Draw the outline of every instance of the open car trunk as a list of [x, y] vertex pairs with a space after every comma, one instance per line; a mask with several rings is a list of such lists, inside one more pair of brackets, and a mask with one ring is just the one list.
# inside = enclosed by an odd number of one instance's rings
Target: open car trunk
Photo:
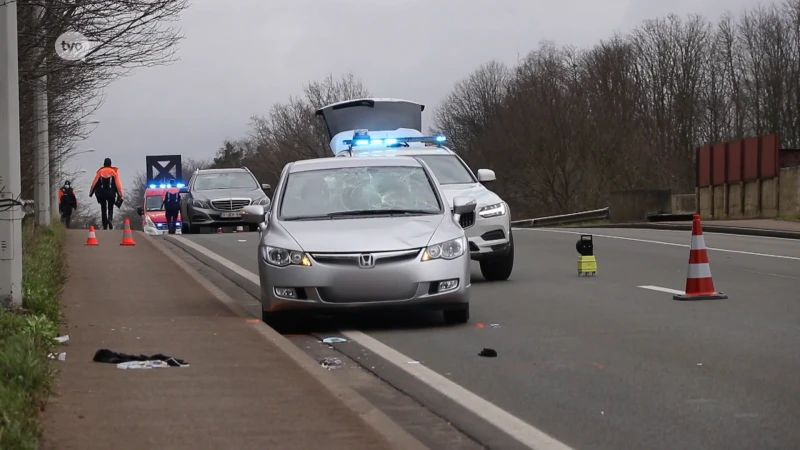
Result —
[[383, 98], [366, 98], [342, 101], [317, 109], [316, 114], [323, 117], [327, 127], [329, 139], [333, 139], [337, 134], [346, 131], [363, 129], [372, 130], [395, 130], [399, 128], [413, 129], [422, 132], [422, 113], [424, 105], [406, 100]]

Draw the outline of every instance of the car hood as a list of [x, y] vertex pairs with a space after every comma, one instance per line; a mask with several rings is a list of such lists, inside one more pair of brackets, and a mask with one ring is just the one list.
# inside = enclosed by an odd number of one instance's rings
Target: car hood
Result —
[[194, 191], [193, 196], [199, 199], [212, 200], [236, 198], [244, 198], [253, 199], [266, 196], [261, 189], [255, 188], [257, 189], [220, 189], [210, 190]]
[[355, 218], [312, 221], [285, 221], [279, 223], [307, 253], [343, 252], [371, 252], [403, 250], [426, 247], [444, 217], [443, 215], [427, 215], [423, 216], [374, 218]]
[[451, 209], [453, 206], [453, 200], [455, 197], [462, 196], [471, 197], [476, 201], [478, 209], [482, 206], [496, 204], [502, 202], [502, 199], [497, 195], [479, 183], [474, 184], [440, 185], [447, 198]]

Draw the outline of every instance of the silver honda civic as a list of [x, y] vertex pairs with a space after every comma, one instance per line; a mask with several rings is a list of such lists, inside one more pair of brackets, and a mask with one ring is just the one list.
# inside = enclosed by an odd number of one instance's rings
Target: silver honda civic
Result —
[[270, 204], [248, 206], [243, 209], [243, 220], [257, 225], [261, 233], [258, 254], [263, 320], [268, 323], [281, 322], [298, 313], [375, 308], [407, 308], [422, 307], [442, 311], [447, 323], [466, 323], [469, 319], [470, 256], [464, 231], [459, 224], [459, 215], [474, 212], [476, 203], [471, 197], [455, 197], [452, 211], [431, 170], [421, 159], [405, 156], [368, 158], [324, 158], [292, 162], [284, 168]]

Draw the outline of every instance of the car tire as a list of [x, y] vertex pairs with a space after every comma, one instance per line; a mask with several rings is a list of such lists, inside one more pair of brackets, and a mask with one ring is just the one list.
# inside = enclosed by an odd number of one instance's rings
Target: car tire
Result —
[[443, 311], [444, 320], [448, 324], [463, 324], [468, 322], [470, 317], [469, 304], [457, 309], [447, 309]]
[[480, 261], [480, 266], [481, 272], [485, 280], [490, 281], [504, 281], [508, 279], [513, 271], [514, 259], [514, 249], [513, 234], [509, 233], [509, 247], [508, 251], [501, 255], [488, 257], [485, 259]]
[[189, 227], [184, 223], [182, 223], [181, 226], [181, 234], [189, 234]]
[[256, 224], [249, 224], [249, 231], [252, 232], [257, 232], [258, 230], [258, 225]]
[[199, 234], [200, 232], [200, 227], [198, 226], [192, 225], [190, 224], [188, 228], [189, 228], [189, 234]]

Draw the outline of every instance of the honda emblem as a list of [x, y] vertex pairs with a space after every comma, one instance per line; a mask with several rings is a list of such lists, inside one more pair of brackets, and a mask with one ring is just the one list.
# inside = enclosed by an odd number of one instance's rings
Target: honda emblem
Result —
[[361, 254], [359, 258], [359, 266], [363, 268], [371, 268], [375, 266], [375, 263], [373, 255], [369, 254]]

